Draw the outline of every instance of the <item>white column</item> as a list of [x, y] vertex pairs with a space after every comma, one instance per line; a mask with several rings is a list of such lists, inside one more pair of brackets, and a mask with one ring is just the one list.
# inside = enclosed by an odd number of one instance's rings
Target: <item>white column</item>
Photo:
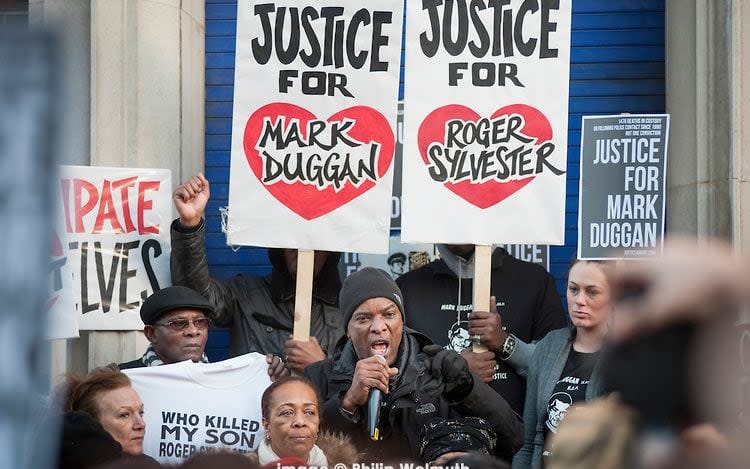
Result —
[[732, 236], [739, 248], [746, 254], [750, 254], [750, 3], [742, 0], [735, 0], [732, 5], [731, 17], [732, 31], [732, 83], [731, 94], [733, 127], [732, 132], [732, 145], [734, 185], [732, 215], [734, 220]]
[[[168, 168], [172, 171], [174, 187], [189, 175], [203, 168], [204, 128], [204, 51], [205, 21], [203, 0], [109, 0], [105, 2], [91, 0], [91, 165]], [[88, 367], [102, 365], [114, 361], [132, 360], [144, 352], [147, 342], [141, 332], [98, 332], [88, 335]]]
[[[667, 109], [672, 115], [672, 128], [669, 153], [670, 163], [669, 181], [668, 224], [672, 232], [686, 232], [702, 237], [717, 236], [731, 240], [737, 251], [750, 256], [750, 106], [750, 2], [743, 0], [667, 0], [666, 8], [667, 26], [666, 39]], [[736, 395], [745, 396], [750, 389], [750, 364], [745, 359], [745, 350], [750, 344], [750, 311], [746, 308], [739, 316], [737, 324], [741, 337], [738, 351], [741, 365]], [[738, 418], [746, 424], [750, 421], [750, 409], [743, 402], [738, 413]]]
[[182, 108], [181, 117], [181, 152], [180, 165], [172, 169], [174, 187], [200, 171], [204, 172], [205, 124], [205, 9], [204, 0], [183, 0], [180, 14], [181, 28], [181, 104]]
[[747, 182], [750, 172], [750, 94], [747, 84], [750, 79], [750, 5], [744, 0], [666, 0], [666, 74], [667, 110], [672, 116], [669, 156], [668, 191], [668, 226], [671, 233], [688, 233], [703, 237], [715, 236], [733, 240], [738, 249], [748, 250], [750, 246], [749, 214], [750, 206], [750, 187]]
[[173, 185], [203, 168], [205, 87], [205, 20], [203, 0], [110, 0], [105, 2], [91, 1], [91, 164], [169, 168], [173, 171]]
[[63, 99], [64, 118], [60, 121], [62, 137], [59, 142], [59, 160], [61, 164], [78, 165], [89, 165], [89, 150], [90, 134], [89, 130], [90, 80], [89, 76], [90, 66], [90, 0], [29, 0], [29, 22], [32, 27], [44, 27], [53, 28], [61, 39], [61, 67], [63, 74]]
[[[30, 18], [33, 23], [59, 26], [65, 37], [67, 80], [71, 90], [71, 104], [66, 107], [66, 127], [63, 132], [68, 137], [62, 163], [83, 165], [166, 168], [172, 170], [174, 186], [204, 167], [205, 29], [204, 0], [30, 0]], [[82, 332], [81, 339], [69, 343], [66, 360], [56, 356], [54, 362], [68, 370], [82, 371], [110, 363], [134, 359], [144, 352], [147, 342], [141, 332]], [[56, 345], [57, 354], [61, 353], [61, 346]]]
[[[90, 120], [90, 0], [29, 0], [29, 23], [31, 28], [52, 28], [60, 38], [61, 58], [60, 66], [63, 80], [61, 106], [65, 118], [59, 119], [60, 135], [57, 143], [59, 163], [73, 165], [89, 165]], [[56, 340], [51, 342], [50, 384], [55, 385], [66, 371], [84, 371], [87, 367], [86, 362], [76, 361], [73, 355], [69, 354], [69, 349], [87, 340], [84, 338], [76, 340]]]

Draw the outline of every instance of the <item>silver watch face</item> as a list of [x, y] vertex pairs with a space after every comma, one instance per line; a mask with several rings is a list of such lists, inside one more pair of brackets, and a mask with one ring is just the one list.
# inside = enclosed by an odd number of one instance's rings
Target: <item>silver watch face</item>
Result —
[[504, 342], [502, 352], [501, 354], [503, 358], [508, 358], [512, 353], [515, 347], [515, 338], [511, 335], [509, 333]]

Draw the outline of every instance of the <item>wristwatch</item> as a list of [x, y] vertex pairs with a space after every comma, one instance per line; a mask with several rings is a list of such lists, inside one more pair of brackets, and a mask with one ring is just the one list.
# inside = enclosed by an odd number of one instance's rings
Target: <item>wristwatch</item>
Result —
[[501, 350], [499, 353], [499, 355], [502, 360], [506, 360], [510, 358], [514, 351], [516, 346], [516, 337], [512, 334], [508, 333], [504, 342]]

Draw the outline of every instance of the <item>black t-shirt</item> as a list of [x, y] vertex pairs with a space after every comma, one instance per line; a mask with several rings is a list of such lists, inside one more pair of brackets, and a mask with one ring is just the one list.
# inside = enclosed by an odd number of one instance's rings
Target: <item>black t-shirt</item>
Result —
[[[403, 294], [406, 325], [429, 336], [435, 343], [459, 352], [472, 344], [468, 331], [468, 315], [472, 311], [473, 279], [459, 280], [442, 259], [438, 260], [420, 268], [406, 273], [397, 280]], [[502, 249], [498, 247], [493, 254], [491, 282], [491, 294], [496, 297], [496, 306], [505, 330], [527, 343], [540, 340], [550, 331], [565, 326], [564, 312], [552, 276], [540, 266], [515, 259]], [[494, 376], [489, 385], [503, 397], [518, 414], [522, 416], [525, 394], [525, 382], [506, 362], [497, 358]]]
[[546, 442], [550, 432], [555, 433], [565, 416], [569, 407], [576, 402], [585, 400], [586, 390], [599, 353], [582, 353], [571, 349], [562, 373], [549, 399], [544, 419], [544, 433]]

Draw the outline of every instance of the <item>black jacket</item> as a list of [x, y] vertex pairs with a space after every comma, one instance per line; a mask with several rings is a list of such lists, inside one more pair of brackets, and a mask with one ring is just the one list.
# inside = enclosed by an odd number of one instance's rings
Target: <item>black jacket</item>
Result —
[[[471, 344], [468, 332], [468, 313], [472, 312], [473, 279], [464, 277], [461, 281], [441, 258], [402, 276], [396, 281], [403, 293], [404, 306], [408, 313], [406, 322], [408, 326], [426, 334], [436, 343], [460, 352]], [[514, 258], [499, 246], [493, 253], [490, 292], [496, 297], [497, 307], [505, 329], [526, 343], [541, 340], [549, 331], [566, 326], [565, 314], [555, 286], [554, 278], [540, 266]], [[506, 399], [518, 414], [523, 415], [525, 384], [521, 376], [507, 363], [497, 357], [496, 377], [489, 385]]]
[[142, 360], [142, 357], [140, 357], [136, 359], [128, 362], [121, 363], [117, 365], [120, 370], [138, 368], [145, 367], [145, 365]]
[[[172, 223], [171, 236], [172, 247], [170, 264], [173, 284], [190, 287], [204, 295], [215, 308], [216, 313], [212, 318], [216, 325], [230, 328], [230, 357], [250, 352], [269, 353], [279, 356], [284, 356], [284, 344], [293, 330], [295, 282], [286, 268], [282, 249], [269, 249], [269, 259], [273, 267], [271, 274], [264, 277], [240, 274], [229, 280], [217, 280], [209, 276], [205, 245], [205, 222], [194, 228], [184, 228], [177, 219]], [[341, 285], [337, 266], [340, 253], [331, 253], [322, 269], [314, 279], [310, 334], [316, 337], [324, 351], [330, 354], [341, 334], [341, 319], [338, 307], [338, 295]]]
[[427, 337], [405, 327], [404, 334], [395, 366], [401, 371], [391, 381], [389, 394], [384, 397], [381, 413], [382, 441], [372, 442], [366, 434], [366, 409], [359, 409], [353, 420], [341, 411], [341, 400], [351, 385], [357, 358], [351, 340], [345, 340], [338, 356], [307, 366], [304, 374], [313, 381], [320, 392], [323, 400], [322, 421], [327, 428], [348, 434], [359, 448], [367, 452], [367, 460], [378, 461], [391, 461], [408, 459], [421, 460], [419, 449], [419, 432], [423, 424], [436, 417], [478, 416], [487, 420], [498, 436], [496, 456], [509, 461], [522, 444], [523, 425], [506, 401], [475, 376], [470, 394], [460, 402], [450, 403], [440, 394], [441, 384], [426, 371], [424, 365], [425, 356], [420, 352], [423, 346], [432, 343]]

